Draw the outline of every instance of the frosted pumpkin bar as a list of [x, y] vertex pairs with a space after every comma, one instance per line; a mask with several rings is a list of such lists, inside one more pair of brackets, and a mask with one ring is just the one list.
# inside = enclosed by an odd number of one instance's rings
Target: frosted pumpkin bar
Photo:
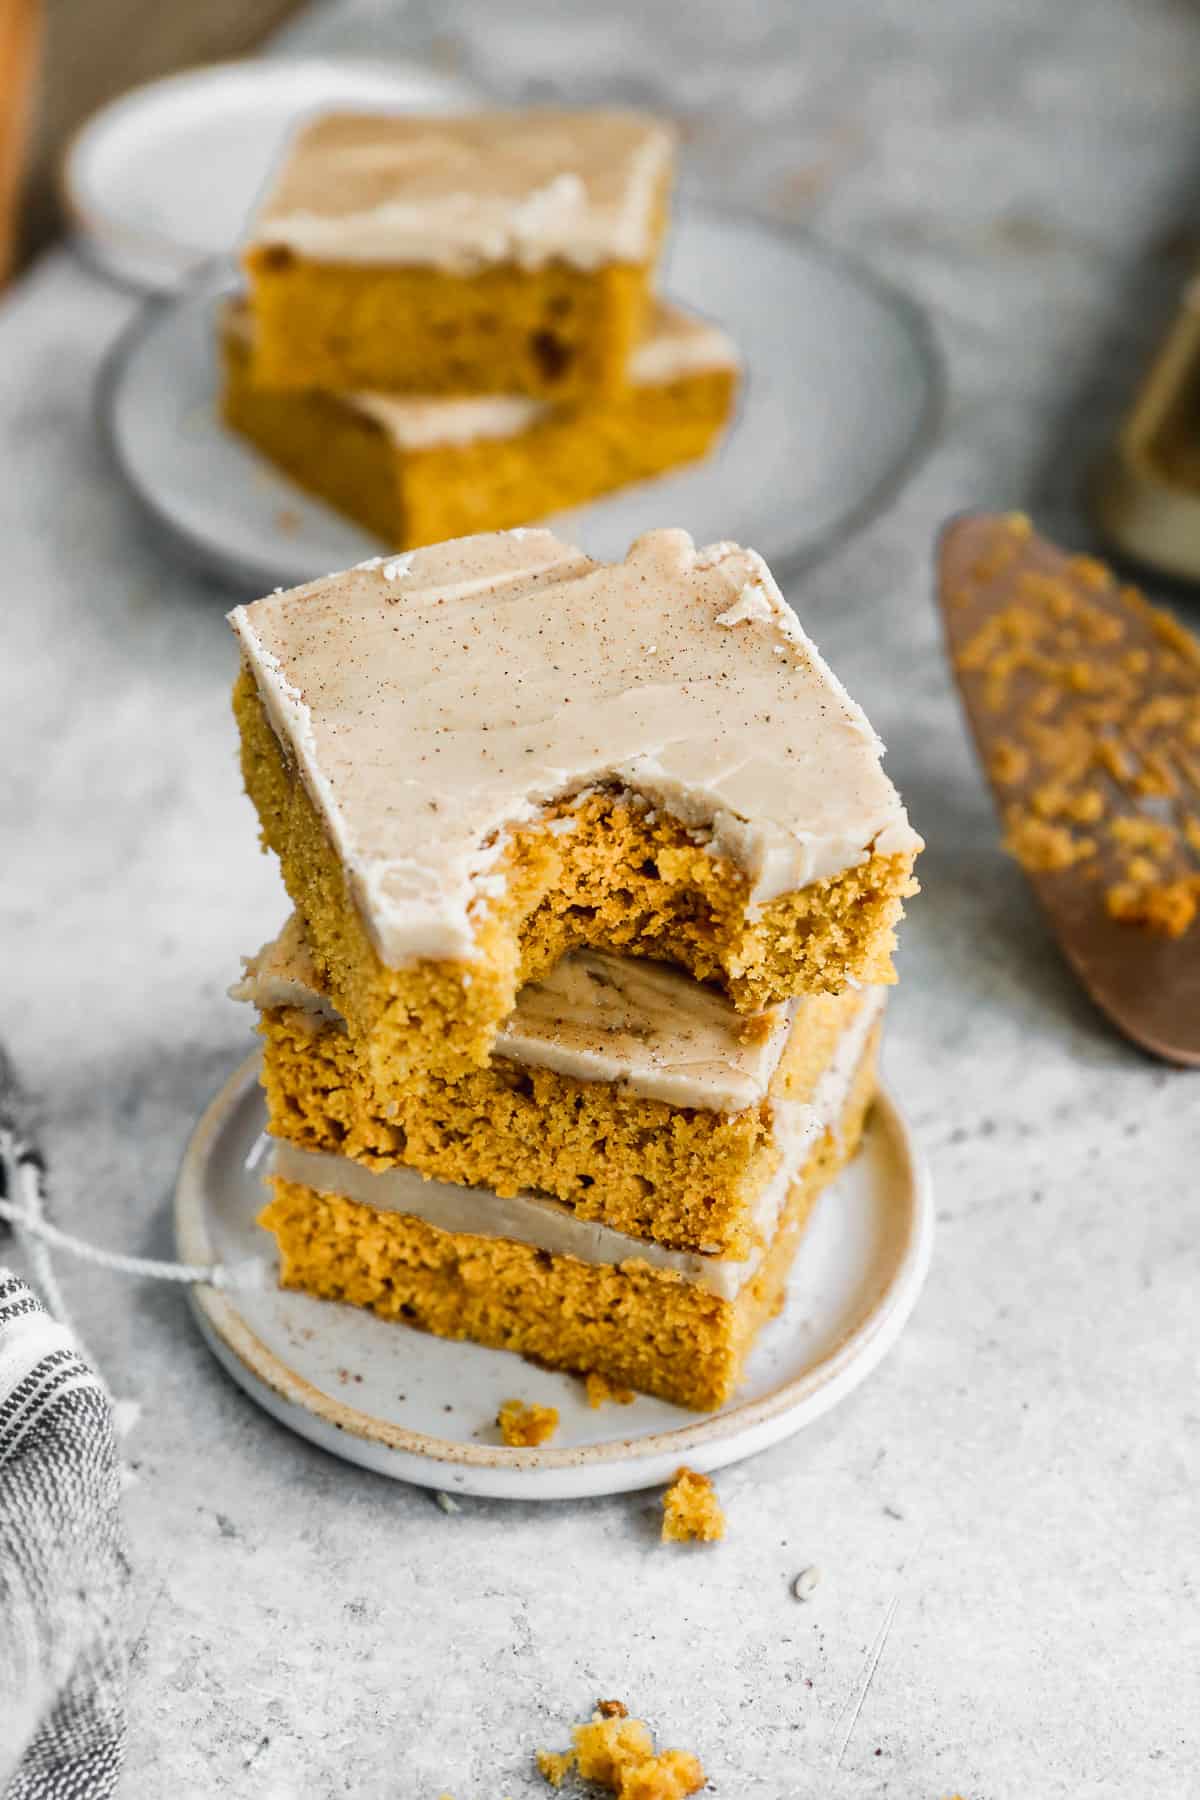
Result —
[[243, 254], [256, 326], [255, 378], [270, 386], [416, 393], [523, 394], [561, 401], [620, 387], [648, 317], [654, 270], [668, 206], [674, 139], [666, 125], [633, 112], [548, 110], [422, 117], [327, 115], [300, 129], [250, 228]]
[[676, 307], [657, 302], [650, 333], [632, 354], [627, 386], [582, 405], [561, 407], [518, 395], [487, 395], [462, 398], [282, 390], [254, 381], [253, 322], [245, 302], [230, 301], [222, 318], [223, 414], [227, 422], [305, 488], [346, 513], [398, 549], [539, 518], [705, 456], [730, 418], [738, 381], [738, 356], [724, 332]]
[[737, 1259], [761, 1245], [801, 1164], [804, 1132], [813, 1138], [813, 1096], [847, 1054], [855, 1065], [880, 1012], [886, 989], [851, 990], [794, 1002], [747, 1021], [722, 996], [669, 965], [589, 950], [573, 952], [522, 992], [497, 1037], [491, 1064], [452, 1082], [427, 1074], [383, 1092], [365, 1075], [311, 960], [300, 922], [294, 916], [278, 939], [247, 960], [245, 977], [230, 992], [258, 1007], [264, 1046], [263, 1079], [272, 1134], [305, 1151], [335, 1152], [371, 1170], [408, 1167], [449, 1182], [483, 1187], [506, 1199], [531, 1190], [570, 1207], [572, 1215], [666, 1247]]
[[[670, 1223], [688, 1215], [662, 1207], [652, 1225], [634, 1209], [624, 1230], [600, 1217], [581, 1183], [573, 1205], [525, 1187], [510, 1195], [429, 1177], [389, 1155], [348, 1154], [359, 1117], [344, 1136], [333, 1095], [302, 1097], [299, 1064], [284, 1069], [274, 1022], [268, 1024], [267, 1080], [274, 1137], [264, 1171], [271, 1196], [259, 1221], [277, 1240], [282, 1285], [370, 1308], [389, 1320], [527, 1355], [546, 1365], [601, 1377], [694, 1408], [718, 1407], [733, 1393], [759, 1329], [776, 1313], [816, 1197], [857, 1148], [875, 1088], [882, 992], [838, 996], [839, 1028], [826, 1039], [820, 1074], [802, 1101], [772, 1098], [779, 1161], [755, 1197], [753, 1239], [736, 1252], [678, 1248]], [[587, 1131], [587, 1116], [574, 1123], [564, 1109], [570, 1083], [549, 1070], [541, 1121], [505, 1110], [497, 1064], [491, 1076], [468, 1078], [465, 1098], [444, 1089], [445, 1114], [428, 1085], [404, 1117], [411, 1123], [424, 1106], [427, 1144], [441, 1128], [475, 1134], [476, 1151], [487, 1151], [489, 1107], [493, 1150], [505, 1133], [523, 1127], [567, 1144]], [[635, 1176], [642, 1154], [609, 1095], [619, 1132], [605, 1155]], [[328, 1039], [337, 1028], [319, 1014], [312, 1027], [315, 1039]], [[620, 1217], [621, 1188], [607, 1188], [609, 1217]], [[304, 1111], [283, 1103], [286, 1083]], [[667, 1122], [661, 1108], [650, 1129], [661, 1134]]]
[[236, 609], [229, 615], [245, 656], [235, 693], [245, 783], [306, 931], [320, 977], [377, 1083], [401, 1081], [417, 1070], [455, 1075], [485, 1064], [520, 987], [584, 945], [670, 961], [722, 986], [740, 1012], [756, 1012], [792, 996], [892, 980], [893, 931], [920, 844], [881, 765], [881, 744], [789, 611], [761, 557], [727, 542], [699, 550], [684, 531], [649, 532], [615, 565], [600, 564], [541, 529], [463, 539], [371, 563]]

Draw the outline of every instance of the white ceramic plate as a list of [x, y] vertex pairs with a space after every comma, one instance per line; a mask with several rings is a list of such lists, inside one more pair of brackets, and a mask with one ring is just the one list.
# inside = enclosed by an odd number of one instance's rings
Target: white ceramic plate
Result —
[[[561, 535], [605, 560], [620, 558], [638, 533], [665, 524], [685, 527], [701, 542], [728, 538], [751, 545], [779, 570], [812, 561], [889, 498], [932, 440], [941, 397], [940, 366], [927, 325], [912, 303], [817, 243], [749, 219], [688, 208], [678, 218], [667, 261], [666, 291], [723, 324], [741, 348], [748, 372], [740, 415], [723, 448], [703, 465], [632, 488], [559, 517]], [[178, 549], [203, 568], [255, 594], [312, 579], [378, 552], [379, 542], [303, 492], [220, 424], [215, 408], [214, 312], [223, 283], [219, 279], [144, 313], [114, 349], [101, 389], [101, 418], [112, 452], [131, 489]]]
[[[214, 1354], [244, 1390], [278, 1420], [334, 1454], [386, 1475], [447, 1492], [538, 1500], [597, 1495], [643, 1488], [669, 1480], [681, 1462], [708, 1472], [765, 1449], [827, 1411], [868, 1376], [895, 1342], [914, 1305], [927, 1269], [934, 1230], [929, 1181], [895, 1101], [880, 1094], [861, 1154], [818, 1202], [797, 1257], [784, 1310], [761, 1334], [739, 1395], [718, 1413], [699, 1415], [641, 1395], [630, 1405], [589, 1409], [580, 1380], [475, 1345], [443, 1341], [352, 1308], [277, 1289], [193, 1290], [194, 1313]], [[183, 1161], [176, 1193], [177, 1251], [189, 1263], [237, 1264], [269, 1256], [274, 1247], [253, 1221], [263, 1202], [264, 1111], [254, 1056], [233, 1075], [200, 1120]], [[559, 1408], [560, 1426], [553, 1442], [536, 1450], [502, 1446], [494, 1422], [499, 1404], [513, 1396]]]
[[229, 256], [289, 130], [302, 118], [331, 108], [413, 112], [444, 111], [472, 103], [475, 91], [464, 83], [417, 65], [351, 59], [274, 57], [219, 64], [185, 72], [131, 90], [95, 114], [73, 138], [63, 162], [61, 180], [66, 207], [89, 255], [119, 279], [155, 290], [171, 290], [213, 258]]

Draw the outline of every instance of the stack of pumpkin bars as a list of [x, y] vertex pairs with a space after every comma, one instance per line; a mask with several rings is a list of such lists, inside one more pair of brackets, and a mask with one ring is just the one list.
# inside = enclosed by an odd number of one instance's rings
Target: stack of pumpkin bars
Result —
[[715, 442], [732, 411], [738, 379], [737, 353], [721, 330], [655, 295], [656, 268], [668, 214], [674, 138], [661, 122], [630, 113], [541, 111], [428, 118], [328, 114], [299, 131], [251, 227], [243, 256], [248, 292], [227, 299], [220, 316], [225, 421], [294, 480], [399, 549], [540, 518], [701, 457]]
[[881, 765], [881, 744], [788, 608], [761, 557], [728, 541], [698, 549], [682, 530], [651, 531], [617, 564], [600, 564], [541, 529], [478, 535], [371, 562], [234, 610], [244, 661], [235, 696], [246, 785], [296, 910], [277, 941], [249, 960], [238, 994], [260, 1008], [273, 1162], [262, 1223], [277, 1241], [283, 1284], [695, 1408], [719, 1407], [735, 1389], [756, 1333], [778, 1308], [814, 1199], [857, 1145], [875, 1088], [877, 1047], [897, 922], [920, 844]]

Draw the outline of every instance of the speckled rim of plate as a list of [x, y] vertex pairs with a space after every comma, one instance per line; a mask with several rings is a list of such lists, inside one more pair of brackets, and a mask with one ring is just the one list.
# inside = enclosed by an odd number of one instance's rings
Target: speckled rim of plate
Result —
[[[934, 1210], [929, 1175], [894, 1096], [881, 1084], [874, 1103], [875, 1124], [887, 1133], [907, 1179], [907, 1214], [892, 1274], [861, 1322], [815, 1365], [754, 1401], [698, 1418], [682, 1428], [645, 1436], [622, 1437], [586, 1445], [523, 1449], [450, 1441], [387, 1422], [349, 1406], [312, 1385], [265, 1346], [238, 1311], [236, 1292], [199, 1284], [191, 1289], [192, 1308], [208, 1345], [233, 1379], [274, 1417], [325, 1449], [393, 1477], [452, 1489], [454, 1468], [494, 1472], [509, 1477], [492, 1485], [461, 1490], [500, 1497], [563, 1498], [638, 1489], [660, 1482], [684, 1460], [712, 1471], [780, 1441], [824, 1413], [867, 1378], [896, 1342], [914, 1307], [928, 1271], [934, 1232]], [[182, 1160], [175, 1195], [176, 1242], [182, 1260], [203, 1265], [214, 1260], [205, 1220], [204, 1172], [216, 1141], [249, 1086], [258, 1080], [261, 1057], [257, 1050], [233, 1072], [199, 1119]], [[387, 1465], [388, 1454], [447, 1466], [439, 1480]], [[568, 1471], [585, 1475], [622, 1466], [620, 1478], [572, 1483]], [[555, 1472], [567, 1476], [548, 1492], [537, 1493], [533, 1476]], [[358, 1456], [346, 1440], [358, 1440], [366, 1454]]]
[[[931, 320], [916, 300], [854, 256], [825, 243], [815, 235], [755, 210], [685, 202], [679, 207], [708, 218], [751, 224], [774, 239], [796, 244], [875, 296], [893, 314], [907, 334], [925, 375], [925, 397], [902, 455], [898, 454], [891, 469], [821, 532], [776, 546], [770, 559], [775, 576], [783, 581], [809, 571], [880, 514], [915, 475], [936, 444], [945, 413], [947, 381], [943, 356]], [[115, 424], [115, 401], [129, 361], [162, 314], [191, 294], [194, 287], [216, 283], [224, 272], [232, 285], [241, 279], [234, 263], [220, 257], [195, 271], [192, 279], [173, 292], [152, 295], [115, 338], [99, 367], [93, 392], [93, 414], [100, 443], [126, 491], [163, 544], [198, 575], [256, 595], [263, 591], [262, 571], [197, 537], [164, 510], [144, 489], [126, 463]]]

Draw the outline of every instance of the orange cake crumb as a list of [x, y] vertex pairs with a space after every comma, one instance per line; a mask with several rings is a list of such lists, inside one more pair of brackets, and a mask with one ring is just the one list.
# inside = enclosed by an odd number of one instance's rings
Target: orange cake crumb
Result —
[[1005, 846], [1028, 869], [1040, 871], [1065, 869], [1093, 855], [1096, 847], [1093, 839], [1075, 838], [1067, 828], [1050, 824], [1013, 808], [1004, 837]]
[[691, 1541], [711, 1542], [721, 1540], [725, 1533], [725, 1517], [709, 1477], [682, 1466], [677, 1472], [675, 1479], [662, 1498], [664, 1513], [661, 1536], [662, 1541], [686, 1542]]
[[1157, 883], [1140, 869], [1130, 868], [1131, 881], [1111, 885], [1105, 892], [1106, 910], [1117, 922], [1143, 925], [1173, 938], [1182, 936], [1191, 926], [1200, 907], [1200, 875], [1171, 882]]
[[1008, 740], [1000, 740], [994, 747], [989, 767], [993, 781], [1005, 785], [1022, 780], [1028, 771], [1029, 763], [1028, 750]]
[[948, 573], [953, 606], [980, 609], [954, 660], [964, 686], [985, 712], [995, 713], [1001, 733], [987, 754], [989, 776], [1003, 792], [1004, 846], [1033, 874], [1054, 874], [1085, 863], [1110, 918], [1175, 938], [1190, 929], [1200, 911], [1200, 756], [1200, 644], [1172, 615], [1151, 606], [1135, 588], [1120, 585], [1094, 557], [1062, 555], [1047, 545], [1029, 545], [1028, 521], [994, 520], [990, 539], [964, 582]]
[[556, 1753], [540, 1749], [536, 1753], [536, 1764], [541, 1775], [554, 1789], [561, 1787], [566, 1777], [573, 1769], [575, 1760], [573, 1752]]
[[558, 1429], [559, 1415], [556, 1408], [526, 1403], [514, 1397], [504, 1402], [498, 1411], [497, 1420], [505, 1445], [516, 1447], [528, 1447], [541, 1445], [549, 1440]]
[[628, 1773], [618, 1790], [621, 1800], [680, 1800], [699, 1791], [705, 1784], [704, 1771], [698, 1759], [691, 1753], [669, 1748]]
[[602, 1373], [592, 1371], [585, 1376], [585, 1386], [589, 1408], [598, 1409], [607, 1402], [623, 1405], [631, 1404], [635, 1398], [634, 1390], [611, 1383]]
[[581, 1778], [617, 1795], [619, 1800], [684, 1800], [705, 1786], [706, 1776], [696, 1755], [676, 1748], [655, 1752], [653, 1737], [645, 1722], [630, 1717], [622, 1702], [600, 1702], [590, 1721], [573, 1727], [573, 1750], [559, 1754], [539, 1749], [535, 1757], [540, 1774], [557, 1789], [573, 1769]]

